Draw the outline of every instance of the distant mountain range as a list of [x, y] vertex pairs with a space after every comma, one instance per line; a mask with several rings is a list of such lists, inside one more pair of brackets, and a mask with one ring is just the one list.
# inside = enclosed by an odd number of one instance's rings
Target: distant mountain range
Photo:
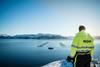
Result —
[[0, 35], [0, 39], [66, 39], [68, 38], [60, 35], [52, 34], [44, 34], [40, 33], [38, 34], [29, 34], [17, 35], [12, 36], [4, 34], [2, 34]]
[[97, 39], [100, 39], [100, 36], [96, 36], [93, 38]]
[[[67, 37], [55, 34], [44, 34], [40, 33], [38, 34], [26, 34], [18, 35], [10, 36], [12, 35], [2, 34], [0, 35], [0, 39], [72, 39], [74, 37], [72, 36], [67, 36]], [[95, 36], [94, 38], [96, 39], [100, 39], [100, 36]]]

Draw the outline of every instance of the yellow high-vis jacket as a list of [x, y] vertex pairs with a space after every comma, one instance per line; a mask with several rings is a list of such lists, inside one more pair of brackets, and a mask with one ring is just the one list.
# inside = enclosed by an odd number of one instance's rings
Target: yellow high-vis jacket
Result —
[[83, 31], [78, 32], [74, 38], [73, 37], [73, 41], [71, 47], [70, 56], [73, 57], [75, 56], [76, 52], [81, 52], [84, 51], [82, 52], [89, 51], [90, 51], [91, 57], [94, 53], [94, 40], [92, 36], [88, 33], [86, 31], [82, 30]]

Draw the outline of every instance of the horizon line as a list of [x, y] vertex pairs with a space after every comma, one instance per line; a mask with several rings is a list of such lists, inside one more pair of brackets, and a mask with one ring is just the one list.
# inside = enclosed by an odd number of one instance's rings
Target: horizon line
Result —
[[[5, 34], [0, 33], [0, 35], [8, 35], [12, 36], [19, 35], [29, 35], [36, 34], [34, 35], [41, 34], [47, 34], [56, 35], [65, 36], [65, 35], [54, 33], [30, 33], [18, 34], [7, 34], [3, 33]], [[93, 35], [93, 37], [100, 36], [100, 35]], [[71, 36], [75, 36], [73, 35], [66, 35], [67, 37]]]

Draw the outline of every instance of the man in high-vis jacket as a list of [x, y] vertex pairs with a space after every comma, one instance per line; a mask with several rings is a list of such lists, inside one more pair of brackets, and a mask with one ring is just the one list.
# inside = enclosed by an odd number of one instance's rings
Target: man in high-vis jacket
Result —
[[67, 58], [67, 60], [74, 59], [73, 66], [76, 67], [90, 67], [90, 65], [91, 59], [94, 53], [94, 40], [92, 36], [88, 33], [84, 30], [86, 30], [85, 26], [81, 26], [83, 25], [79, 26], [79, 31], [74, 38], [72, 43], [71, 48], [70, 54]]

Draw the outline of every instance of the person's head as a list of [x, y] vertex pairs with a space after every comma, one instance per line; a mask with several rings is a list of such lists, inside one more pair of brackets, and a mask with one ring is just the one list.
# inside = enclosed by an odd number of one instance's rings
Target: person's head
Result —
[[79, 31], [85, 30], [86, 29], [85, 26], [81, 25], [79, 27]]

